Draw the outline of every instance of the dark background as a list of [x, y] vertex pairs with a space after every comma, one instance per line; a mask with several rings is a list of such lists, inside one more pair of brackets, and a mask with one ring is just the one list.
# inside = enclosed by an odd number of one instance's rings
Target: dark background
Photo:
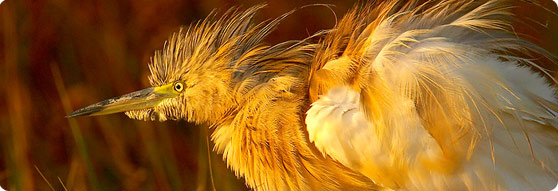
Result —
[[[107, 98], [123, 94], [149, 86], [147, 64], [154, 51], [162, 48], [164, 42], [170, 34], [191, 23], [203, 18], [215, 9], [223, 11], [232, 6], [248, 7], [262, 2], [255, 1], [199, 0], [86, 0], [82, 1], [64, 0], [6, 0], [0, 7], [0, 185], [9, 190], [131, 190], [213, 190], [213, 184], [216, 190], [247, 190], [242, 179], [237, 179], [222, 161], [222, 156], [209, 151], [212, 147], [211, 141], [207, 142], [209, 128], [181, 122], [148, 122], [131, 120], [122, 114], [97, 117], [65, 119], [65, 115], [74, 110]], [[294, 39], [301, 39], [319, 30], [331, 28], [336, 20], [331, 11], [323, 7], [313, 7], [304, 9], [287, 18], [266, 41], [272, 43]], [[327, 3], [337, 5], [333, 9], [340, 18], [355, 1], [336, 2], [332, 1], [272, 0], [259, 16], [259, 20], [273, 18], [299, 6], [315, 3]], [[550, 31], [532, 35], [546, 48], [557, 53], [556, 20], [547, 19]], [[519, 12], [543, 18], [549, 16], [549, 12], [526, 9]], [[556, 13], [556, 5], [549, 0], [545, 0], [541, 5]]]

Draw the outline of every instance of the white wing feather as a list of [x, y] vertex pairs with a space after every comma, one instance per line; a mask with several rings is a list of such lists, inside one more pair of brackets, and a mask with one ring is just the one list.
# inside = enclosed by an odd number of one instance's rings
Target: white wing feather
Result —
[[[558, 134], [557, 101], [554, 95], [555, 91], [540, 75], [519, 64], [522, 63], [538, 67], [528, 59], [514, 57], [498, 53], [507, 49], [520, 50], [524, 42], [511, 40], [504, 34], [495, 32], [506, 25], [504, 21], [485, 19], [493, 15], [507, 15], [507, 8], [496, 6], [499, 1], [490, 1], [461, 16], [448, 16], [454, 20], [438, 23], [428, 20], [429, 10], [406, 21], [398, 20], [403, 13], [382, 20], [367, 37], [360, 57], [346, 54], [325, 64], [322, 70], [332, 73], [343, 70], [344, 66], [359, 68], [352, 80], [360, 83], [355, 85], [347, 82], [332, 88], [318, 99], [307, 112], [306, 123], [310, 139], [322, 153], [363, 174], [384, 188], [415, 190], [551, 190], [558, 180]], [[453, 15], [445, 8], [437, 7], [440, 14]], [[483, 34], [492, 30], [493, 36]], [[347, 73], [339, 75], [346, 79]], [[354, 60], [363, 60], [356, 65]]]

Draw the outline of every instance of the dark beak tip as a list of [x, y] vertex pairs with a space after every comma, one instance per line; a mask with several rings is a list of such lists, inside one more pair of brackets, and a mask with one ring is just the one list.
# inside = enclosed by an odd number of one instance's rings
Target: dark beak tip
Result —
[[88, 116], [92, 114], [101, 110], [99, 107], [93, 107], [90, 106], [74, 111], [71, 113], [65, 116], [65, 118], [70, 118], [82, 116]]
[[64, 118], [71, 118], [79, 116], [83, 116], [81, 115], [80, 114], [80, 113], [76, 111], [73, 112], [65, 116]]
[[71, 113], [67, 115], [63, 118], [72, 118], [76, 116], [75, 114]]

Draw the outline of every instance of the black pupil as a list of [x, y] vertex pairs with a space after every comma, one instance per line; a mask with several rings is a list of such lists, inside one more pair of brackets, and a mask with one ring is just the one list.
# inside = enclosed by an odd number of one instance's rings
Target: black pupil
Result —
[[176, 88], [177, 90], [181, 90], [182, 88], [183, 87], [179, 84], [176, 84]]

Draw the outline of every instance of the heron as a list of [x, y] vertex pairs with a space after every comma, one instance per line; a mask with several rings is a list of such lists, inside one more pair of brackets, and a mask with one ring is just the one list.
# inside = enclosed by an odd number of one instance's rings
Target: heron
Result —
[[305, 39], [286, 41], [271, 46], [263, 41], [293, 10], [269, 21], [257, 22], [253, 18], [265, 5], [259, 5], [242, 10], [235, 8], [218, 17], [214, 15], [171, 35], [160, 51], [156, 51], [149, 64], [151, 87], [94, 104], [75, 111], [66, 117], [103, 115], [124, 112], [130, 118], [140, 120], [183, 120], [199, 124], [208, 124], [215, 151], [221, 154], [229, 168], [253, 190], [551, 190], [558, 181], [558, 104], [553, 84], [557, 81], [541, 64], [556, 64], [556, 55], [514, 32], [514, 22], [519, 17], [513, 13], [513, 1], [499, 0], [473, 1], [449, 0], [445, 1], [390, 1], [357, 4], [330, 29], [322, 31]]

